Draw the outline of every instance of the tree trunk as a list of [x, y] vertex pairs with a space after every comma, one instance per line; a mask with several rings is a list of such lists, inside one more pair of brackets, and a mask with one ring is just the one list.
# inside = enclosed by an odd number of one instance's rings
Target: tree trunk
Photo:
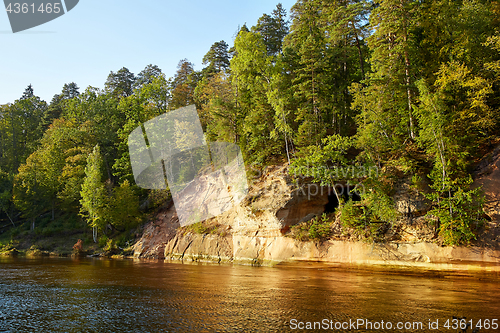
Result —
[[365, 78], [364, 65], [364, 59], [362, 53], [360, 42], [358, 35], [355, 30], [355, 26], [353, 22], [351, 20], [351, 23], [355, 37], [356, 41], [356, 45], [358, 52], [359, 59], [361, 72], [362, 75], [361, 80], [364, 80]]
[[400, 1], [403, 20], [403, 28], [404, 52], [405, 72], [407, 96], [408, 109], [409, 115], [409, 119], [410, 135], [411, 139], [415, 139], [414, 131], [413, 128], [414, 128], [412, 110], [412, 99], [410, 86], [411, 82], [410, 71], [410, 62], [408, 50], [407, 45], [408, 47], [408, 36], [406, 16], [405, 17], [404, 1], [402, 0]]

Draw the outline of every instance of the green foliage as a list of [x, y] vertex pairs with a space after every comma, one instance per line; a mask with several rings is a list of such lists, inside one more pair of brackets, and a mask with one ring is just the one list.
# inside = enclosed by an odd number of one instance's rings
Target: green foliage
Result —
[[230, 80], [230, 77], [224, 73], [220, 72], [209, 77], [201, 80], [196, 89], [195, 93], [195, 97], [200, 107], [200, 116], [202, 124], [206, 129], [206, 135], [213, 141], [222, 141], [239, 143], [242, 131], [244, 116], [241, 109], [237, 105], [234, 91], [234, 87]]
[[[343, 224], [376, 241], [385, 227], [396, 219], [391, 188], [394, 178], [416, 174], [431, 180], [432, 215], [439, 219], [440, 233], [446, 244], [467, 244], [473, 241], [480, 225], [480, 195], [464, 185], [473, 164], [499, 135], [500, 26], [498, 1], [468, 0], [464, 1], [356, 0], [329, 1], [317, 0], [298, 0], [292, 8], [289, 23], [286, 11], [280, 3], [272, 13], [262, 15], [250, 30], [245, 24], [238, 33], [231, 49], [224, 41], [215, 42], [202, 60], [206, 67], [199, 73], [187, 59], [180, 60], [175, 76], [168, 79], [157, 65], [149, 65], [136, 76], [124, 67], [108, 76], [104, 90], [88, 87], [82, 94], [75, 82], [67, 83], [48, 105], [37, 96], [30, 84], [18, 100], [0, 107], [0, 219], [17, 224], [15, 216], [29, 219], [33, 230], [30, 235], [52, 235], [63, 229], [46, 214], [50, 209], [54, 218], [62, 210], [72, 214], [79, 211], [95, 231], [111, 226], [119, 230], [133, 229], [140, 221], [139, 202], [149, 197], [150, 207], [158, 207], [171, 199], [168, 190], [156, 191], [140, 190], [135, 187], [128, 147], [128, 134], [147, 121], [179, 107], [195, 103], [208, 141], [228, 141], [241, 146], [247, 164], [261, 165], [288, 160], [292, 173], [310, 177], [321, 185], [348, 184], [361, 191], [362, 202], [341, 204]], [[322, 239], [321, 223], [314, 221], [303, 227], [303, 238]], [[26, 236], [29, 222], [10, 229], [19, 236]], [[185, 154], [180, 163], [196, 161], [194, 154]], [[197, 225], [195, 232], [211, 232]], [[180, 143], [187, 141], [182, 133], [177, 138]], [[187, 134], [185, 123], [178, 127]]]
[[204, 225], [203, 222], [196, 222], [198, 223], [191, 224], [186, 227], [186, 230], [197, 234], [208, 234], [212, 230], [211, 228]]
[[193, 64], [186, 59], [182, 59], [179, 63], [177, 67], [177, 71], [171, 84], [171, 99], [168, 107], [172, 110], [190, 105], [194, 103], [194, 91], [196, 87], [197, 83], [199, 79], [199, 73], [195, 72]]
[[11, 207], [11, 202], [13, 182], [12, 176], [5, 172], [0, 168], [0, 214], [6, 214], [9, 219], [12, 219], [9, 215], [9, 211]]
[[42, 118], [47, 109], [47, 103], [34, 95], [31, 84], [20, 99], [11, 104], [0, 106], [0, 166], [5, 171], [16, 173], [18, 168], [30, 154], [34, 152], [43, 134]]
[[203, 58], [203, 64], [208, 66], [203, 69], [203, 76], [208, 77], [216, 73], [221, 73], [219, 72], [226, 71], [230, 66], [230, 57], [228, 51], [228, 44], [223, 40], [213, 44], [207, 54]]
[[163, 205], [167, 202], [172, 199], [171, 197], [171, 193], [167, 190], [151, 190], [148, 194], [148, 198], [150, 207], [153, 208], [157, 208]]
[[261, 164], [280, 150], [280, 143], [273, 139], [270, 134], [275, 131], [273, 109], [268, 100], [267, 94], [271, 89], [270, 81], [274, 70], [272, 63], [273, 58], [267, 55], [266, 46], [262, 36], [257, 33], [241, 31], [235, 39], [235, 55], [231, 61], [231, 69], [238, 94], [237, 103], [242, 109], [237, 111], [244, 119], [242, 125], [242, 136], [241, 143], [247, 161]]
[[90, 227], [91, 227], [95, 230], [103, 230], [107, 221], [106, 206], [107, 200], [107, 196], [102, 173], [102, 159], [99, 146], [97, 144], [87, 159], [87, 165], [85, 169], [85, 178], [82, 185], [81, 196], [81, 206], [80, 213], [87, 221]]
[[320, 241], [326, 240], [331, 234], [331, 225], [332, 223], [329, 216], [326, 214], [322, 214], [322, 215], [314, 218], [309, 221], [301, 223], [292, 227], [291, 232], [291, 236], [296, 239], [302, 241], [307, 241], [311, 240]]
[[382, 221], [373, 208], [361, 204], [357, 204], [350, 200], [340, 208], [340, 213], [341, 211], [340, 220], [344, 228], [348, 230], [354, 230], [354, 234], [362, 239], [373, 242], [383, 241], [383, 236], [388, 225], [385, 221]]
[[101, 248], [105, 248], [108, 243], [109, 243], [110, 239], [105, 235], [103, 235], [99, 237], [98, 242], [98, 246]]
[[[487, 42], [486, 40], [485, 45], [489, 47], [493, 50], [499, 53], [500, 53], [500, 30], [495, 33], [495, 35], [488, 37]], [[485, 64], [485, 68], [489, 70], [494, 73], [496, 81], [500, 79], [500, 60], [492, 60], [492, 61]]]
[[271, 15], [265, 14], [259, 18], [256, 26], [252, 27], [252, 32], [257, 32], [263, 37], [266, 47], [268, 55], [278, 55], [281, 51], [284, 38], [288, 33], [289, 27], [289, 23], [286, 18], [287, 14], [281, 3], [279, 3], [273, 11]]
[[353, 228], [357, 230], [363, 230], [367, 226], [365, 215], [366, 215], [365, 211], [365, 207], [361, 205], [357, 205], [351, 200], [350, 200], [340, 207], [340, 220], [343, 226], [349, 228]]
[[313, 181], [321, 183], [323, 185], [333, 185], [340, 180], [346, 180], [352, 174], [339, 172], [339, 169], [350, 166], [350, 161], [347, 156], [347, 152], [354, 144], [352, 138], [347, 137], [343, 137], [339, 135], [332, 135], [322, 139], [321, 149], [313, 145], [305, 147], [300, 150], [300, 157], [298, 157], [291, 163], [290, 172], [292, 174], [302, 175], [308, 177], [313, 177]]
[[105, 84], [106, 90], [111, 93], [115, 97], [126, 97], [132, 95], [136, 79], [133, 73], [132, 73], [125, 67], [124, 67], [116, 72], [111, 71], [109, 75]]
[[480, 188], [470, 189], [472, 182], [472, 178], [460, 179], [452, 181], [446, 178], [443, 184], [441, 177], [435, 177], [432, 187], [435, 191], [425, 196], [434, 203], [433, 209], [427, 214], [431, 217], [436, 217], [438, 220], [438, 226], [439, 234], [442, 238], [445, 245], [457, 246], [460, 245], [470, 245], [472, 241], [477, 239], [477, 232], [485, 221], [484, 217], [483, 208], [485, 200]]
[[137, 226], [141, 222], [139, 210], [139, 200], [133, 189], [127, 180], [113, 190], [113, 195], [108, 200], [106, 210], [108, 220], [115, 228], [129, 230]]
[[365, 189], [361, 194], [362, 199], [359, 203], [349, 200], [344, 204], [340, 206], [340, 221], [345, 228], [354, 229], [355, 234], [372, 241], [379, 241], [385, 231], [387, 226], [394, 222], [399, 217], [390, 194], [390, 186], [379, 179], [375, 178], [369, 178], [363, 185]]
[[[119, 248], [114, 239], [107, 239], [106, 243], [102, 248], [104, 252], [108, 255], [111, 255], [116, 254], [119, 252]], [[100, 245], [101, 243], [101, 239], [99, 243]]]
[[145, 67], [136, 77], [133, 85], [135, 90], [143, 88], [146, 85], [152, 84], [155, 80], [163, 76], [162, 70], [156, 65], [154, 65], [150, 64]]

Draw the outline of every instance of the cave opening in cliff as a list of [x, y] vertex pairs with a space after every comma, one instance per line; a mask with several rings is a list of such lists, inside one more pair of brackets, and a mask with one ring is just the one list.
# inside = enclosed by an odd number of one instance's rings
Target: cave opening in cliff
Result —
[[[361, 197], [357, 191], [356, 193], [354, 186], [344, 185], [346, 186], [336, 186], [335, 188], [337, 191], [337, 195], [341, 198], [346, 202], [349, 200], [356, 201], [361, 201]], [[335, 193], [331, 188], [328, 193], [328, 203], [325, 205], [324, 210], [325, 213], [334, 213], [339, 206], [339, 202]]]

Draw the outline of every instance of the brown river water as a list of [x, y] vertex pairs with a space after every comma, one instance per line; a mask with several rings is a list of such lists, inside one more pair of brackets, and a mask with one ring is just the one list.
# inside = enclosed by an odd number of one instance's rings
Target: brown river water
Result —
[[182, 264], [157, 261], [51, 258], [27, 259], [0, 258], [0, 332], [459, 332], [458, 321], [451, 316], [466, 317], [466, 322], [481, 326], [478, 332], [500, 332], [496, 325], [500, 319], [500, 273], [451, 272], [433, 271], [421, 268], [393, 269], [338, 265], [302, 264], [271, 267], [254, 267], [231, 265]]

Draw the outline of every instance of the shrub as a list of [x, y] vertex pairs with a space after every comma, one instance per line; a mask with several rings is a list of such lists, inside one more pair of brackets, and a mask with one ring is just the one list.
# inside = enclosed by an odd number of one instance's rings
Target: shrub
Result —
[[208, 234], [211, 230], [209, 227], [205, 226], [202, 222], [198, 222], [190, 225], [186, 227], [186, 230], [194, 233], [201, 234]]
[[98, 245], [100, 248], [104, 248], [108, 242], [109, 238], [105, 235], [104, 235], [100, 237], [98, 241]]
[[307, 222], [303, 222], [299, 224], [292, 227], [291, 232], [291, 236], [296, 239], [302, 241], [316, 240], [319, 241], [327, 239], [331, 233], [331, 222], [327, 214], [322, 214], [322, 217], [316, 217]]
[[381, 213], [387, 203], [376, 201], [377, 204], [369, 206], [370, 202], [364, 200], [359, 203], [355, 203], [351, 200], [340, 207], [340, 220], [344, 228], [354, 229], [355, 234], [369, 241], [380, 241], [387, 227], [392, 220], [394, 215], [389, 210], [394, 209], [389, 206], [385, 208], [390, 212]]
[[469, 190], [468, 188], [472, 182], [472, 178], [464, 179], [451, 182], [445, 183], [447, 191], [440, 190], [427, 195], [427, 198], [434, 201], [434, 208], [427, 214], [438, 218], [438, 222], [439, 234], [442, 238], [445, 245], [453, 246], [464, 245], [469, 245], [472, 241], [476, 239], [476, 232], [482, 226], [485, 221], [483, 214], [483, 207], [485, 200], [480, 188]]

